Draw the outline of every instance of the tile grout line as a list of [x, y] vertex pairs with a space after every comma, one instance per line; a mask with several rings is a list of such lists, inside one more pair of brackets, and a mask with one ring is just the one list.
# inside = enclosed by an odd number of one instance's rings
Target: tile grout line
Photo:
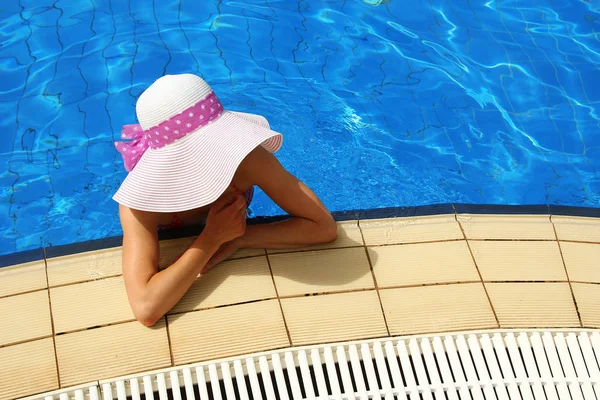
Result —
[[386, 328], [387, 335], [391, 337], [390, 331], [382, 302], [381, 297], [376, 278], [374, 272], [372, 262], [370, 257], [368, 248], [366, 244], [362, 230], [360, 226], [360, 220], [357, 220], [357, 225], [361, 235], [363, 246], [369, 265], [373, 281], [377, 295], [381, 311]]
[[[573, 240], [571, 240], [573, 239], [564, 239], [559, 241], [564, 242], [571, 243], [590, 244], [600, 244], [600, 242], [594, 241]], [[552, 223], [553, 225], [555, 224], [553, 223]]]
[[394, 285], [386, 286], [379, 288], [379, 290], [400, 289], [416, 288], [425, 287], [436, 287], [449, 286], [469, 284], [477, 283], [481, 283], [481, 280], [465, 280], [463, 281], [454, 281], [450, 282], [430, 283], [420, 284], [398, 285]]
[[21, 340], [12, 342], [10, 342], [0, 345], [0, 349], [19, 345], [33, 342], [50, 338], [54, 337], [51, 333], [50, 335], [45, 335], [43, 336], [26, 339]]
[[553, 227], [553, 229], [558, 246], [561, 258], [562, 263], [564, 268], [568, 283], [572, 298], [573, 302], [579, 321], [580, 327], [583, 327], [581, 316], [577, 302], [569, 275], [564, 258], [560, 241], [557, 234], [556, 227], [550, 216], [550, 221]]
[[[421, 244], [444, 243], [452, 242], [456, 242], [464, 240], [463, 238], [459, 239], [446, 239], [436, 240], [438, 239], [421, 241], [411, 242], [385, 243], [383, 244], [371, 244], [367, 245], [363, 236], [363, 242], [365, 243], [361, 246], [354, 246], [357, 247], [382, 247], [403, 246], [407, 246]], [[362, 229], [361, 234], [362, 236]]]
[[171, 342], [170, 333], [168, 322], [168, 315], [164, 314], [165, 320], [165, 325], [168, 342], [170, 356], [171, 366], [173, 367], [175, 366]]
[[600, 282], [583, 281], [577, 280], [570, 280], [570, 282], [575, 283], [585, 284], [590, 285], [600, 285]]
[[283, 308], [282, 304], [275, 281], [268, 253], [266, 249], [265, 250], [265, 255], [269, 269], [273, 284], [273, 285], [278, 303], [281, 311], [283, 321], [287, 336], [289, 345], [293, 347], [293, 343], [291, 337], [291, 336]]
[[372, 291], [376, 290], [375, 287], [364, 287], [362, 288], [346, 289], [334, 291], [319, 292], [313, 293], [304, 293], [289, 295], [285, 295], [279, 297], [282, 299], [294, 299], [311, 297], [326, 296], [341, 294], [364, 292]]
[[489, 239], [475, 238], [471, 238], [467, 240], [469, 240], [475, 242], [553, 242], [556, 240], [554, 239], [517, 239], [495, 238]]
[[43, 251], [44, 257], [44, 269], [46, 277], [47, 290], [48, 298], [48, 303], [49, 307], [52, 333], [52, 338], [54, 350], [56, 369], [58, 384], [58, 389], [63, 388], [61, 383], [59, 365], [57, 348], [56, 343], [56, 333], [52, 308], [50, 292], [50, 287], [49, 282], [47, 261], [46, 254], [46, 250], [44, 247]]
[[135, 319], [130, 319], [126, 320], [122, 320], [89, 327], [78, 328], [57, 333], [56, 336], [61, 336], [74, 333], [78, 333], [93, 330], [109, 327], [121, 325], [133, 322], [137, 322], [137, 320]]
[[[328, 292], [324, 292], [314, 296], [309, 296], [305, 293], [285, 296], [279, 296], [279, 299], [288, 299], [312, 297], [333, 295], [351, 293], [387, 290], [419, 287], [442, 286], [460, 285], [464, 284], [481, 283], [478, 279], [477, 281], [460, 281], [433, 283], [404, 285], [394, 285], [377, 288], [366, 288], [343, 290]], [[246, 304], [249, 304], [278, 299], [277, 297], [271, 297], [254, 300], [211, 307], [187, 310], [183, 311], [166, 314], [165, 317], [177, 316], [185, 314], [230, 307]], [[54, 336], [59, 336], [113, 326], [122, 325], [127, 323], [136, 322], [136, 319], [129, 319], [118, 321], [90, 327], [79, 328], [58, 333]], [[15, 342], [0, 346], [0, 348], [21, 344], [43, 339], [51, 338], [54, 335], [47, 335], [41, 337]], [[579, 283], [585, 283], [593, 285], [600, 285], [600, 283], [578, 282]], [[556, 283], [565, 282], [567, 281], [552, 281]], [[495, 281], [491, 281], [487, 283], [498, 283]], [[503, 281], [497, 281], [501, 283], [507, 283]], [[168, 338], [170, 341], [170, 332]]]
[[282, 251], [268, 252], [267, 250], [266, 254], [271, 256], [293, 254], [323, 251], [339, 250], [356, 248], [363, 247], [360, 245], [348, 245], [346, 246], [335, 247], [311, 248], [303, 248], [283, 250]]
[[[324, 292], [309, 296], [305, 293], [284, 296], [263, 298], [259, 299], [210, 307], [180, 311], [164, 315], [167, 317], [180, 315], [210, 310], [260, 302], [278, 299], [282, 300], [287, 299], [301, 298], [333, 295], [351, 293], [397, 289], [421, 287], [446, 286], [481, 283], [481, 280], [474, 280], [461, 281], [441, 282], [420, 284], [400, 285], [394, 285], [375, 288], [376, 287], [368, 288], [350, 289]], [[89, 327], [79, 328], [58, 333], [57, 336], [90, 330], [136, 322], [135, 318], [125, 320]], [[485, 281], [482, 283], [567, 283], [567, 281]], [[48, 335], [43, 337], [16, 342], [0, 346], [0, 348], [29, 342], [41, 339], [49, 338], [52, 336]], [[575, 281], [581, 283], [593, 285], [600, 285], [600, 283]]]
[[0, 296], [0, 300], [7, 299], [5, 298], [17, 297], [15, 296], [30, 294], [42, 291], [47, 290], [50, 288], [48, 287], [44, 288], [38, 289], [34, 289], [22, 292], [10, 294], [2, 296]]
[[501, 328], [500, 322], [488, 291], [476, 261], [468, 239], [462, 225], [458, 219], [456, 211], [453, 204], [453, 208], [455, 209], [455, 219], [460, 228], [463, 235], [464, 240], [465, 240], [474, 264], [478, 274], [485, 293], [493, 313], [498, 328]]

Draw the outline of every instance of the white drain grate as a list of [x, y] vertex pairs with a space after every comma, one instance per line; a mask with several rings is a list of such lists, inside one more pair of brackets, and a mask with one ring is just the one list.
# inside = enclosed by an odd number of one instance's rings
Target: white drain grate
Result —
[[33, 397], [46, 400], [89, 399], [109, 400], [142, 399], [208, 399], [247, 400], [270, 399], [329, 399], [490, 400], [547, 399], [600, 400], [600, 332], [590, 330], [582, 330], [575, 332], [533, 331], [510, 331], [420, 336], [356, 342], [346, 344], [290, 349], [170, 369], [148, 374], [102, 381], [97, 385]]

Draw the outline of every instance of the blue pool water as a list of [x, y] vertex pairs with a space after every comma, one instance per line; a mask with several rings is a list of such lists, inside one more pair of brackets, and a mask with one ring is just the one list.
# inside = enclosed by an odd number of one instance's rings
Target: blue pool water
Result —
[[[484, 1], [462, 0], [389, 0], [375, 7], [360, 0], [329, 1], [309, 0], [292, 1], [102, 0], [19, 0], [0, 3], [0, 129], [1, 195], [0, 212], [0, 254], [121, 234], [116, 205], [110, 198], [126, 175], [112, 142], [119, 137], [121, 125], [135, 122], [135, 100], [146, 87], [163, 74], [194, 72], [207, 79], [227, 108], [266, 115], [274, 128], [286, 135], [279, 157], [284, 165], [314, 189], [332, 211], [445, 203], [552, 204], [597, 207], [600, 201], [600, 88], [600, 9], [596, 1], [570, 0]], [[273, 215], [281, 212], [260, 192], [252, 206], [254, 215]]]

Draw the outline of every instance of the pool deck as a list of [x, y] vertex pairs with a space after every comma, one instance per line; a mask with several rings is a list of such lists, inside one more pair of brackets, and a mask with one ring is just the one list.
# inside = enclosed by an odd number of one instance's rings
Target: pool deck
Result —
[[[135, 321], [127, 303], [121, 270], [121, 248], [115, 247], [0, 268], [0, 311], [4, 318], [0, 326], [0, 359], [5, 361], [0, 373], [0, 399], [9, 399], [114, 377], [189, 363], [285, 347], [411, 334], [502, 328], [600, 328], [600, 218], [546, 215], [451, 214], [416, 217], [340, 221], [338, 241], [328, 245], [288, 251], [244, 250], [198, 279], [180, 303], [151, 329]], [[166, 266], [193, 241], [193, 237], [161, 241], [161, 266]]]

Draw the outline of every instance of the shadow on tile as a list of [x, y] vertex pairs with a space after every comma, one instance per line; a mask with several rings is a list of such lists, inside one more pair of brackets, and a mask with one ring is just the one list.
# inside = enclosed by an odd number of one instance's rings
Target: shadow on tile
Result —
[[[327, 250], [273, 255], [269, 256], [274, 279], [280, 296], [288, 296], [318, 294], [352, 290], [358, 290], [374, 288], [374, 283], [368, 258], [364, 246], [355, 248]], [[377, 255], [371, 260], [374, 264], [377, 260]]]
[[198, 276], [181, 300], [177, 303], [169, 313], [169, 320], [176, 320], [181, 313], [202, 309], [206, 309], [267, 299], [275, 298], [276, 294], [273, 284], [266, 257], [262, 256], [236, 260], [232, 260], [224, 262], [202, 275]]
[[[169, 321], [176, 320], [185, 312], [276, 298], [277, 296], [266, 257], [252, 257], [243, 259], [226, 261], [197, 278], [180, 302], [169, 312]], [[364, 268], [349, 268], [342, 273], [326, 274], [314, 273], [313, 268], [307, 268], [306, 274], [298, 269], [281, 272], [278, 277], [283, 278], [303, 288], [315, 288], [316, 292], [321, 293], [335, 292], [373, 287], [371, 274], [364, 249], [360, 248], [365, 255]], [[314, 294], [311, 290], [297, 292], [300, 294]], [[360, 287], [351, 287], [355, 281]], [[339, 266], [333, 269], [339, 270]], [[328, 251], [317, 251], [320, 253]]]

